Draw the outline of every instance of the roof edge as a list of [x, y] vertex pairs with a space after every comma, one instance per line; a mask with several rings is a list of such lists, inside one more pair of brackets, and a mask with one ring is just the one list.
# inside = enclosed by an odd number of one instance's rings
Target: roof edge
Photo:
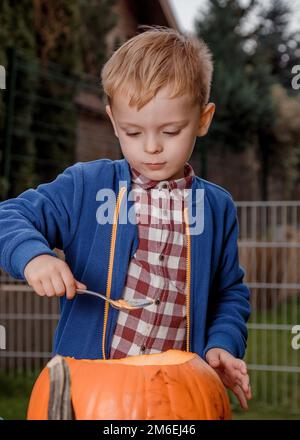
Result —
[[182, 28], [181, 30], [177, 21], [176, 16], [172, 7], [169, 1], [170, 0], [158, 0], [162, 10], [164, 14], [169, 25], [173, 28], [179, 32], [182, 32]]

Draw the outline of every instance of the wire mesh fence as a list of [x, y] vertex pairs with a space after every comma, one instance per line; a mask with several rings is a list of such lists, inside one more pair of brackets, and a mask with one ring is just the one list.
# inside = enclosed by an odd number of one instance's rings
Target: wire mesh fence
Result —
[[293, 328], [300, 323], [300, 305], [299, 301], [300, 283], [300, 273], [299, 269], [300, 255], [300, 230], [299, 213], [300, 203], [295, 201], [279, 202], [238, 202], [238, 212], [240, 231], [239, 249], [240, 263], [245, 269], [246, 275], [245, 279], [251, 291], [252, 315], [248, 326], [249, 330], [248, 350], [246, 359], [251, 373], [252, 388], [255, 398], [274, 407], [286, 406], [294, 411], [300, 410], [300, 402], [299, 384], [300, 376], [299, 358], [300, 352], [292, 343], [294, 337]]

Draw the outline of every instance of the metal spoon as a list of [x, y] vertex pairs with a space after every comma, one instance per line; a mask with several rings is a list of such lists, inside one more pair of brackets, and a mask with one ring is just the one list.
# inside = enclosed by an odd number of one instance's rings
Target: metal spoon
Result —
[[145, 300], [141, 299], [123, 300], [125, 299], [114, 300], [106, 297], [106, 296], [96, 292], [88, 290], [82, 289], [77, 289], [75, 290], [79, 293], [86, 293], [94, 296], [99, 297], [109, 302], [114, 308], [119, 309], [123, 309], [132, 310], [141, 308], [145, 307], [154, 303], [154, 300]]

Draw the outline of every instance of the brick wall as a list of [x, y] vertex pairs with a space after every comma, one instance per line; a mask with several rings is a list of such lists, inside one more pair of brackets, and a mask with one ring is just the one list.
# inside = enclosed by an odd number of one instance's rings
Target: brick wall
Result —
[[255, 150], [249, 147], [247, 150], [241, 153], [233, 153], [230, 151], [216, 151], [218, 150], [213, 148], [208, 152], [207, 167], [207, 179], [223, 187], [229, 191], [237, 201], [250, 200], [260, 200], [259, 176], [260, 165], [256, 158]]

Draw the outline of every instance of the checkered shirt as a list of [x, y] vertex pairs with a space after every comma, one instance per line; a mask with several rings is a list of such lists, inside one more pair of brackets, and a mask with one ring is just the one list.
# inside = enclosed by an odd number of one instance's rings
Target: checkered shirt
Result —
[[135, 214], [139, 237], [139, 247], [130, 262], [122, 297], [126, 299], [150, 298], [156, 300], [153, 304], [142, 309], [132, 310], [120, 310], [112, 341], [109, 358], [119, 358], [136, 355], [157, 353], [171, 349], [186, 350], [186, 265], [187, 253], [183, 207], [187, 205], [188, 190], [191, 186], [194, 172], [192, 167], [187, 161], [184, 166], [184, 177], [174, 180], [168, 180], [160, 181], [152, 180], [141, 174], [134, 168], [130, 167]]

